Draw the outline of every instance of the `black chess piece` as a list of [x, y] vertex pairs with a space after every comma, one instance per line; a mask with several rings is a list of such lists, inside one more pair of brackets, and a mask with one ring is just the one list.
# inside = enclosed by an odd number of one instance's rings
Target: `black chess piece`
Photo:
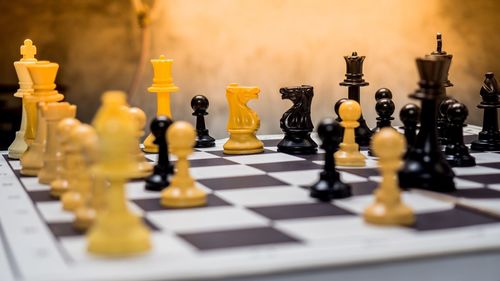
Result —
[[378, 101], [378, 100], [383, 98], [392, 99], [393, 95], [391, 90], [387, 88], [381, 88], [377, 90], [375, 94], [375, 100]]
[[282, 99], [290, 99], [293, 103], [291, 108], [285, 112], [280, 120], [280, 126], [284, 133], [284, 138], [277, 144], [278, 151], [290, 154], [314, 154], [317, 150], [317, 144], [311, 139], [310, 134], [314, 127], [311, 120], [311, 104], [313, 96], [313, 86], [304, 85], [296, 87], [289, 87], [281, 88], [280, 92]]
[[445, 78], [448, 71], [446, 62], [443, 58], [429, 56], [424, 58], [418, 58], [416, 61], [420, 78], [419, 87], [421, 87], [409, 96], [422, 101], [420, 122], [421, 126], [414, 146], [408, 153], [403, 166], [398, 174], [401, 188], [418, 188], [430, 190], [438, 192], [451, 192], [455, 190], [455, 185], [453, 179], [455, 175], [450, 165], [445, 159], [443, 154], [437, 142], [436, 124], [437, 104], [443, 94]]
[[407, 151], [404, 156], [404, 160], [407, 156], [409, 150], [410, 151], [415, 144], [417, 131], [418, 125], [417, 127], [420, 117], [420, 108], [416, 104], [410, 103], [402, 107], [400, 111], [400, 119], [404, 126], [404, 134], [406, 139], [407, 145]]
[[[373, 134], [377, 133], [381, 129], [385, 127], [391, 127], [391, 121], [395, 119], [391, 116], [394, 112], [395, 108], [395, 106], [392, 100], [388, 98], [381, 98], [376, 101], [376, 107], [375, 107], [378, 117], [376, 118], [377, 122], [376, 127], [372, 130]], [[370, 156], [374, 155], [370, 146], [368, 153]]]
[[481, 151], [500, 151], [500, 134], [498, 122], [498, 109], [500, 105], [499, 97], [500, 93], [497, 81], [494, 76], [495, 73], [489, 72], [485, 74], [485, 79], [482, 87], [480, 93], [482, 100], [477, 107], [484, 110], [483, 115], [483, 124], [481, 132], [479, 134], [478, 139], [472, 142], [471, 149]]
[[320, 174], [320, 178], [315, 184], [310, 187], [310, 196], [318, 199], [322, 201], [328, 201], [339, 198], [345, 198], [351, 196], [351, 189], [350, 185], [346, 184], [341, 181], [339, 172], [335, 169], [335, 161], [333, 155], [338, 148], [342, 139], [339, 135], [339, 132], [342, 128], [340, 124], [332, 118], [325, 118], [319, 123], [317, 131], [318, 135], [322, 142], [321, 148], [325, 150], [325, 162], [323, 171]]
[[168, 150], [168, 145], [166, 136], [166, 132], [168, 128], [173, 122], [169, 117], [165, 116], [158, 116], [152, 120], [150, 127], [152, 133], [155, 138], [154, 144], [158, 145], [159, 150], [158, 155], [158, 159], [157, 163], [154, 167], [153, 174], [146, 178], [145, 183], [146, 181], [145, 188], [146, 190], [155, 191], [160, 191], [165, 188], [169, 185], [169, 178], [173, 173], [173, 166], [170, 164]]
[[447, 116], [447, 111], [449, 106], [457, 102], [459, 102], [453, 98], [449, 97], [447, 97], [443, 99], [439, 105], [438, 110], [438, 117], [436, 122], [437, 130], [438, 143], [442, 145], [446, 145], [447, 143], [447, 139], [449, 136], [447, 132], [448, 120], [446, 114]]
[[209, 135], [209, 131], [206, 127], [205, 122], [205, 115], [208, 115], [207, 110], [209, 105], [209, 101], [205, 96], [201, 95], [197, 95], [192, 98], [191, 102], [191, 106], [194, 111], [191, 115], [196, 116], [196, 128], [197, 136], [195, 146], [197, 148], [202, 148], [211, 147], [215, 146], [215, 139]]
[[[370, 84], [363, 79], [363, 62], [366, 56], [358, 56], [357, 52], [353, 52], [351, 56], [344, 56], [346, 64], [346, 72], [344, 81], [338, 83], [342, 86], [348, 86], [348, 98], [357, 101], [361, 106], [360, 99], [360, 87], [369, 85]], [[358, 121], [360, 124], [355, 130], [355, 141], [361, 146], [368, 146], [370, 143], [372, 132], [366, 123], [362, 114]]]
[[448, 106], [447, 112], [446, 114], [448, 122], [447, 129], [447, 134], [449, 135], [445, 149], [445, 153], [446, 159], [451, 166], [456, 167], [470, 167], [476, 165], [475, 158], [469, 154], [469, 150], [464, 143], [463, 136], [463, 129], [465, 121], [468, 115], [468, 109], [464, 104], [457, 102]]

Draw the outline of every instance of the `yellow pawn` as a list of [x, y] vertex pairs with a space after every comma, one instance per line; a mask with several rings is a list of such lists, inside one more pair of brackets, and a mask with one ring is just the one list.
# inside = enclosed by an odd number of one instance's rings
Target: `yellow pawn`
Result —
[[[159, 59], [152, 59], [151, 61], [154, 73], [153, 84], [148, 88], [148, 92], [157, 93], [157, 116], [163, 115], [172, 118], [170, 102], [170, 93], [178, 92], [179, 88], [173, 83], [172, 72], [173, 59], [166, 59], [164, 55], [160, 55]], [[144, 145], [144, 151], [150, 153], [158, 153], [158, 146], [152, 142], [154, 142], [154, 137], [150, 132], [143, 143]]]
[[59, 140], [58, 141], [57, 125], [59, 121], [65, 118], [74, 118], [76, 114], [76, 106], [65, 102], [54, 102], [46, 104], [46, 109], [42, 112], [43, 116], [46, 121], [47, 133], [45, 149], [43, 155], [43, 166], [38, 174], [39, 182], [43, 184], [49, 184], [57, 177], [57, 170], [60, 166], [59, 163], [62, 162], [62, 149]]
[[144, 112], [140, 108], [134, 107], [129, 108], [129, 112], [135, 121], [136, 123], [136, 137], [137, 141], [134, 147], [134, 151], [132, 152], [137, 162], [137, 171], [133, 178], [144, 178], [150, 175], [153, 171], [153, 167], [146, 159], [142, 151], [139, 146], [139, 142], [140, 138], [144, 135], [144, 129], [146, 122], [146, 116]]
[[51, 186], [50, 195], [53, 197], [58, 198], [69, 189], [69, 183], [68, 179], [70, 174], [69, 172], [72, 167], [73, 160], [72, 159], [77, 151], [73, 148], [74, 146], [69, 140], [69, 132], [81, 123], [76, 118], [65, 118], [58, 123], [57, 128], [57, 134], [59, 137], [62, 153], [61, 161], [56, 163], [56, 170], [55, 179], [51, 182]]
[[106, 178], [109, 182], [109, 188], [106, 195], [106, 205], [104, 210], [98, 212], [97, 218], [87, 234], [87, 248], [89, 252], [100, 255], [111, 256], [125, 256], [145, 252], [151, 248], [151, 243], [149, 230], [140, 219], [127, 208], [124, 186], [126, 181], [135, 171], [135, 160], [130, 152], [136, 143], [135, 138], [136, 129], [131, 125], [134, 121], [128, 110], [124, 110], [125, 96], [123, 92], [114, 91], [105, 93], [102, 98], [103, 104], [94, 120], [99, 142], [97, 163], [92, 168], [93, 174], [99, 179]]
[[230, 135], [228, 140], [223, 146], [225, 154], [249, 154], [260, 153], [264, 151], [263, 144], [256, 136], [256, 133], [260, 126], [260, 120], [256, 112], [249, 108], [246, 104], [252, 99], [257, 99], [260, 91], [259, 87], [242, 87], [235, 83], [227, 85], [226, 92], [229, 109], [229, 115], [227, 128]]
[[366, 157], [359, 152], [359, 145], [355, 141], [355, 134], [354, 129], [359, 126], [359, 122], [357, 121], [361, 115], [361, 107], [355, 100], [347, 100], [339, 107], [339, 114], [342, 120], [341, 124], [344, 130], [343, 140], [339, 147], [339, 149], [334, 155], [335, 160], [337, 165], [342, 166], [348, 166], [361, 167], [365, 166], [366, 161]]
[[375, 202], [364, 210], [364, 218], [368, 223], [387, 225], [412, 225], [415, 221], [415, 217], [413, 211], [401, 201], [400, 194], [400, 188], [398, 184], [396, 172], [402, 164], [401, 159], [406, 146], [404, 137], [392, 128], [383, 128], [378, 133], [373, 136], [371, 145], [375, 155], [379, 157], [379, 168], [383, 180], [375, 192]]
[[179, 121], [171, 125], [167, 131], [167, 135], [169, 146], [171, 153], [177, 156], [178, 158], [176, 166], [177, 171], [173, 177], [171, 183], [161, 194], [161, 205], [168, 207], [182, 208], [200, 206], [206, 204], [206, 193], [195, 185], [195, 182], [189, 173], [189, 162], [187, 158], [193, 151], [193, 147], [195, 143], [196, 134], [194, 129], [191, 124], [183, 121]]

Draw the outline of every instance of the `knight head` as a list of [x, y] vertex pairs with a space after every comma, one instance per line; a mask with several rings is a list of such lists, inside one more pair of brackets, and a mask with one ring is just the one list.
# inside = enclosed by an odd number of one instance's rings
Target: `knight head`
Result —
[[240, 103], [245, 104], [249, 101], [253, 99], [257, 99], [260, 92], [260, 89], [257, 87], [252, 87], [250, 86], [246, 87], [240, 86], [236, 83], [233, 83], [228, 85], [226, 90], [228, 96], [234, 96], [238, 99]]

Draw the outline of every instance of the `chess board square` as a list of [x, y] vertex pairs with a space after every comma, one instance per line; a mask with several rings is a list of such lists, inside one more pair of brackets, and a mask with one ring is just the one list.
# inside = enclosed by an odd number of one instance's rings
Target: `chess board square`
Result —
[[11, 166], [12, 170], [21, 170], [21, 168], [22, 168], [19, 160], [10, 160], [8, 161], [10, 166]]
[[282, 139], [270, 139], [268, 140], [260, 140], [264, 143], [264, 147], [276, 147], [281, 140]]
[[253, 211], [259, 214], [272, 220], [285, 220], [290, 219], [309, 218], [329, 216], [340, 216], [351, 215], [352, 213], [342, 208], [335, 206], [331, 204], [319, 202], [317, 203], [293, 204], [274, 206], [257, 207], [249, 208]]
[[231, 206], [221, 206], [217, 207], [205, 208], [185, 209], [173, 211], [169, 210], [146, 213], [147, 218], [154, 224], [164, 231], [172, 231], [178, 233], [187, 233], [220, 230], [225, 230], [252, 227], [259, 227], [266, 226], [270, 223], [267, 219], [252, 212], [246, 209], [238, 208]]
[[[217, 158], [217, 156], [211, 153], [210, 153], [203, 151], [195, 151], [190, 155], [188, 157], [189, 160], [209, 159], [213, 158]], [[156, 163], [158, 159], [158, 154], [146, 154], [145, 157], [150, 160]], [[176, 156], [171, 154], [170, 156], [169, 154], [169, 160], [172, 161], [176, 161], [177, 159], [177, 157]]]
[[220, 166], [214, 166], [200, 167], [190, 168], [191, 175], [196, 179], [201, 180], [201, 179], [222, 178], [227, 177], [246, 176], [266, 174], [264, 172], [252, 167], [244, 165], [222, 165]]
[[[237, 155], [224, 154], [223, 150], [215, 150], [213, 151], [205, 151], [208, 153], [212, 154], [216, 156], [223, 157], [230, 157], [235, 156]], [[271, 154], [275, 154], [278, 152], [267, 149], [264, 149], [264, 152], [255, 154], [251, 154], [249, 155], [254, 155]]]
[[464, 133], [463, 139], [465, 144], [470, 144], [475, 140], [477, 139], [477, 135], [465, 135]]
[[316, 201], [309, 197], [308, 191], [294, 186], [276, 186], [272, 187], [264, 187], [218, 191], [217, 194], [224, 199], [234, 205], [250, 207], [285, 204], [306, 203], [312, 203]]
[[372, 176], [378, 176], [379, 174], [378, 169], [374, 168], [353, 168], [339, 167], [338, 170], [341, 171], [347, 172], [351, 174], [357, 175], [359, 176], [368, 178]]
[[297, 157], [302, 158], [306, 160], [313, 161], [324, 161], [325, 158], [324, 154], [326, 153], [316, 153], [318, 154], [302, 155], [296, 155]]
[[20, 180], [27, 191], [31, 192], [32, 191], [48, 191], [50, 190], [50, 186], [45, 184], [40, 184], [37, 177], [21, 177]]
[[499, 174], [498, 174], [493, 173], [493, 174], [473, 175], [459, 176], [459, 178], [475, 182], [478, 182], [484, 184], [493, 184], [500, 183], [500, 178]]
[[275, 186], [286, 185], [286, 183], [274, 178], [267, 175], [257, 175], [253, 176], [249, 176], [233, 177], [222, 178], [206, 179], [198, 180], [198, 182], [209, 188], [213, 190], [219, 190], [234, 189], [256, 187], [260, 187]]
[[489, 199], [500, 198], [500, 191], [492, 189], [486, 188], [476, 188], [472, 189], [459, 189], [452, 193], [449, 194], [456, 197], [475, 199]]
[[[319, 175], [322, 170], [306, 170], [304, 171], [295, 171], [281, 172], [269, 173], [269, 175], [291, 185], [308, 186], [312, 185], [319, 179]], [[365, 178], [345, 172], [340, 172], [340, 175], [343, 182], [347, 183], [358, 182], [363, 182], [368, 180]]]
[[367, 195], [371, 195], [379, 185], [377, 182], [372, 181], [369, 181], [365, 182], [360, 182], [350, 183], [352, 195], [354, 196]]
[[476, 225], [488, 224], [498, 222], [499, 220], [489, 216], [484, 215], [461, 208], [457, 207], [450, 209], [437, 212], [428, 212], [430, 213], [417, 214], [416, 219], [416, 224], [412, 227], [419, 231], [439, 230], [446, 229], [464, 227]]
[[190, 160], [190, 167], [199, 167], [214, 166], [230, 165], [234, 165], [238, 164], [234, 162], [224, 158], [208, 158], [206, 159], [202, 159]]
[[314, 170], [321, 169], [322, 166], [312, 162], [308, 161], [300, 160], [302, 161], [290, 161], [274, 163], [268, 163], [256, 164], [248, 165], [266, 172], [273, 172], [292, 171], [309, 170], [313, 169]]
[[36, 207], [37, 207], [44, 220], [50, 223], [68, 222], [72, 222], [74, 220], [74, 216], [73, 212], [63, 210], [62, 204], [60, 200], [54, 201], [40, 202], [36, 203]]
[[49, 190], [42, 190], [38, 191], [34, 191], [28, 192], [28, 194], [34, 203], [35, 202], [40, 202], [55, 201], [59, 201], [59, 199], [52, 197]]
[[463, 176], [476, 175], [492, 175], [490, 174], [496, 175], [500, 174], [500, 169], [497, 169], [486, 167], [481, 166], [477, 165], [479, 166], [469, 167], [454, 167], [453, 170], [455, 172], [456, 176], [462, 177], [463, 179]]
[[226, 157], [224, 158], [237, 163], [250, 165], [251, 164], [274, 163], [280, 162], [299, 161], [305, 161], [300, 158], [295, 156], [282, 153], [271, 154], [262, 154], [257, 154], [237, 156]]
[[146, 199], [155, 198], [159, 200], [161, 192], [153, 191], [146, 190], [144, 181], [133, 181], [126, 183], [125, 187], [126, 195], [127, 199], [131, 200], [136, 199]]
[[[500, 162], [495, 162], [497, 163], [486, 163], [480, 164], [480, 166], [492, 168], [496, 169], [500, 169]], [[498, 156], [499, 159], [496, 161], [500, 161], [500, 156], [499, 158]]]
[[294, 243], [299, 243], [298, 240], [276, 229], [269, 227], [255, 227], [251, 228], [239, 229], [234, 230], [216, 231], [198, 233], [184, 234], [178, 235], [200, 250], [210, 250], [232, 248], [273, 244]]
[[[149, 199], [140, 199], [132, 200], [133, 203], [146, 212], [158, 211], [171, 210], [181, 210], [183, 209], [167, 207], [162, 206], [160, 202], [160, 198], [151, 198]], [[203, 208], [221, 206], [225, 206], [229, 205], [228, 203], [219, 197], [213, 194], [207, 194], [207, 205], [199, 207], [193, 207], [196, 208]]]
[[456, 189], [464, 189], [479, 188], [483, 188], [484, 186], [484, 184], [472, 181], [467, 180], [460, 178], [456, 177], [453, 179], [455, 184]]
[[489, 152], [483, 152], [479, 153], [472, 153], [472, 156], [475, 157], [477, 165], [485, 166], [482, 164], [491, 163], [500, 163], [500, 157], [498, 154]]

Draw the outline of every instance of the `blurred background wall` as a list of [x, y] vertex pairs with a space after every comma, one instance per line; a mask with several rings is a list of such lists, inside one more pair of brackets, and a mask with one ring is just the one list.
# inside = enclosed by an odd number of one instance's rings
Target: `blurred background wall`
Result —
[[[362, 89], [362, 104], [365, 116], [370, 126], [375, 125], [374, 92], [381, 87], [388, 87], [393, 91], [396, 107], [395, 122], [399, 124], [398, 111], [409, 100], [407, 96], [416, 86], [418, 79], [414, 59], [435, 50], [435, 32], [443, 32], [445, 50], [454, 55], [449, 78], [456, 85], [447, 92], [470, 107], [469, 123], [481, 124], [482, 113], [475, 107], [480, 100], [479, 92], [485, 71], [494, 71], [500, 76], [500, 16], [500, 2], [495, 0], [460, 1], [454, 0], [432, 0], [410, 1], [388, 0], [371, 1], [285, 0], [156, 0], [155, 12], [150, 25], [151, 36], [147, 50], [149, 54], [144, 73], [139, 82], [139, 91], [128, 98], [131, 104], [143, 108], [151, 119], [154, 114], [156, 105], [154, 95], [147, 92], [146, 88], [151, 85], [152, 71], [149, 59], [163, 54], [175, 60], [173, 68], [174, 80], [181, 90], [172, 95], [173, 118], [193, 121], [189, 101], [196, 94], [205, 94], [211, 101], [207, 122], [211, 133], [218, 138], [225, 137], [227, 110], [224, 87], [231, 82], [261, 87], [260, 100], [249, 103], [261, 117], [261, 133], [279, 133], [279, 117], [290, 105], [290, 101], [282, 101], [278, 92], [280, 87], [307, 84], [315, 86], [312, 114], [315, 125], [323, 116], [332, 115], [334, 101], [347, 95], [347, 90], [337, 84], [344, 79], [345, 65], [343, 56], [355, 51], [366, 56], [364, 67], [365, 79], [371, 84]], [[18, 0], [0, 2], [0, 8], [3, 12], [0, 18], [0, 85], [16, 85], [17, 79], [12, 62], [19, 59], [19, 47], [25, 38], [31, 38], [38, 47], [38, 58], [59, 62], [60, 68], [57, 81], [62, 87], [67, 100], [78, 105], [78, 117], [88, 123], [99, 105], [102, 92], [112, 89], [128, 91], [140, 54], [141, 31], [131, 2], [124, 0], [109, 1], [95, 0]], [[1, 95], [5, 106], [19, 104], [18, 100], [9, 93]]]

